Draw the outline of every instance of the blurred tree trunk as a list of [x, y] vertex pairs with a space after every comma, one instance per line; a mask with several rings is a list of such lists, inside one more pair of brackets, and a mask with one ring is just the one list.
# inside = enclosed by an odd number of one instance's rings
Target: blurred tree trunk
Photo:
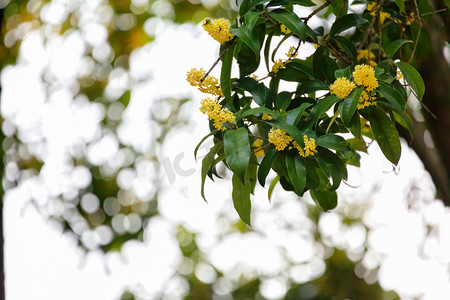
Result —
[[[425, 167], [432, 177], [437, 189], [437, 197], [442, 199], [446, 206], [450, 206], [450, 136], [449, 132], [450, 128], [450, 67], [444, 56], [444, 49], [446, 41], [448, 41], [450, 25], [449, 20], [449, 14], [447, 10], [446, 12], [432, 15], [432, 22], [427, 26], [425, 24], [421, 32], [428, 37], [430, 43], [430, 48], [427, 56], [418, 58], [418, 70], [424, 79], [426, 90], [423, 100], [423, 102], [432, 113], [428, 113], [426, 109], [422, 108], [422, 113], [426, 122], [414, 120], [416, 132], [415, 136], [410, 145], [423, 162]], [[429, 134], [425, 131], [428, 131], [432, 138], [435, 147], [430, 148], [424, 141], [424, 135]], [[436, 11], [445, 8], [443, 1], [430, 1]], [[402, 135], [406, 137], [407, 133]]]

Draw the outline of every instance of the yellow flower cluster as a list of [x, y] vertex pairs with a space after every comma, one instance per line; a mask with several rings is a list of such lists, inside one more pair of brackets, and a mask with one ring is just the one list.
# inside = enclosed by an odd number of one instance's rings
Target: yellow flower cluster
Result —
[[294, 141], [292, 145], [293, 145], [294, 149], [295, 147], [298, 151], [300, 156], [305, 157], [310, 156], [314, 156], [315, 153], [317, 153], [316, 147], [318, 146], [315, 143], [315, 139], [311, 138], [309, 138], [305, 135], [303, 136], [304, 140], [305, 147], [302, 149], [298, 143]]
[[253, 142], [252, 146], [256, 148], [255, 153], [256, 156], [264, 156], [264, 149], [262, 148], [263, 142], [263, 140], [261, 139], [257, 139]]
[[403, 75], [401, 71], [399, 70], [398, 69], [396, 76], [396, 80], [399, 81], [403, 78]]
[[296, 47], [295, 46], [291, 46], [289, 49], [289, 50], [286, 54], [287, 57], [290, 58], [296, 58], [298, 54], [296, 51]]
[[285, 130], [279, 129], [271, 128], [268, 135], [268, 139], [270, 143], [274, 144], [276, 149], [280, 151], [284, 150], [293, 139], [293, 138], [288, 135], [287, 134]]
[[376, 62], [372, 59], [375, 59], [375, 56], [373, 52], [369, 50], [360, 50], [360, 51], [357, 56], [357, 60], [365, 60], [367, 61], [369, 65], [374, 67], [377, 66]]
[[378, 81], [376, 77], [375, 76], [375, 72], [373, 68], [367, 65], [363, 64], [355, 66], [355, 70], [353, 73], [353, 77], [356, 84], [361, 86], [361, 85], [365, 87], [365, 89], [369, 92], [377, 88], [378, 86]]
[[274, 64], [272, 68], [272, 72], [275, 73], [277, 73], [280, 69], [284, 68], [284, 62], [280, 59], [278, 60], [274, 63]]
[[222, 91], [220, 87], [219, 80], [213, 76], [207, 76], [202, 82], [201, 80], [206, 73], [202, 68], [199, 69], [193, 68], [187, 73], [187, 81], [193, 86], [198, 87], [199, 91], [216, 96], [224, 97]]
[[375, 100], [376, 98], [374, 94], [369, 94], [368, 92], [364, 91], [361, 94], [357, 108], [358, 109], [362, 109], [365, 107], [372, 105], [376, 105], [376, 101]]
[[218, 102], [218, 100], [209, 98], [203, 99], [201, 104], [200, 111], [204, 114], [208, 115], [208, 120], [214, 120], [214, 127], [218, 130], [227, 130], [223, 127], [223, 123], [235, 121], [235, 117], [232, 112], [229, 111], [228, 108], [223, 108]]
[[[375, 16], [377, 7], [377, 3], [376, 2], [372, 2], [367, 5], [367, 10], [371, 12], [369, 13], [373, 16]], [[391, 15], [388, 13], [381, 11], [379, 13], [380, 23], [383, 24], [386, 18], [391, 18]]]
[[282, 23], [280, 27], [281, 31], [285, 34], [288, 34], [292, 32], [284, 25]]
[[336, 79], [334, 83], [329, 86], [330, 92], [332, 94], [336, 94], [339, 98], [344, 99], [350, 94], [355, 87], [356, 87], [354, 83], [349, 81], [347, 78], [341, 77]]
[[265, 113], [263, 113], [262, 118], [262, 120], [273, 120], [274, 118], [273, 116]]
[[202, 23], [202, 26], [205, 31], [213, 38], [221, 44], [222, 44], [230, 40], [234, 37], [234, 35], [230, 33], [230, 21], [222, 18], [213, 21], [209, 18], [205, 18]]

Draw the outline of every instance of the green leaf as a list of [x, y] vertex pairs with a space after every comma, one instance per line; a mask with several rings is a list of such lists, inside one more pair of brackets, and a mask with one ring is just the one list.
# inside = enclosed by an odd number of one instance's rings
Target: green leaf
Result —
[[[234, 43], [222, 57], [222, 63], [220, 79], [220, 86], [222, 90], [225, 97], [226, 102], [230, 107], [234, 107], [231, 99], [231, 72], [233, 57], [233, 53], [235, 44]], [[220, 47], [223, 48], [225, 47]]]
[[251, 189], [251, 183], [247, 182], [242, 183], [240, 179], [233, 173], [232, 180], [232, 186], [233, 188], [232, 193], [233, 203], [236, 210], [240, 217], [243, 222], [250, 226], [251, 203], [250, 199]]
[[258, 169], [258, 180], [260, 184], [260, 185], [264, 187], [265, 185], [266, 178], [269, 172], [272, 167], [272, 165], [277, 156], [279, 152], [275, 149], [272, 149], [265, 153], [265, 156], [261, 162]]
[[395, 2], [399, 8], [400, 12], [403, 13], [405, 12], [405, 5], [404, 0], [395, 0]]
[[331, 149], [337, 150], [340, 151], [345, 151], [350, 150], [350, 148], [344, 138], [340, 136], [332, 134], [328, 134], [320, 136], [316, 140], [316, 145]]
[[355, 113], [351, 119], [347, 127], [350, 131], [355, 137], [361, 137], [361, 131], [362, 133], [361, 126], [361, 122], [359, 113]]
[[294, 188], [297, 195], [301, 196], [303, 195], [306, 183], [306, 170], [305, 166], [303, 162], [304, 159], [298, 155], [292, 156], [294, 155], [286, 155], [286, 165], [290, 181]]
[[346, 15], [348, 10], [348, 0], [333, 0], [335, 1], [331, 1], [331, 4], [333, 11], [336, 16], [336, 17], [340, 17]]
[[276, 102], [276, 107], [279, 109], [284, 110], [288, 107], [291, 102], [291, 97], [292, 99], [293, 92], [291, 92], [283, 91], [277, 95]]
[[357, 57], [357, 54], [356, 49], [353, 43], [348, 38], [341, 36], [333, 36], [332, 39], [333, 40], [337, 42], [344, 50], [352, 61], [355, 61]]
[[313, 56], [313, 72], [315, 79], [324, 80], [325, 82], [326, 78], [323, 71], [326, 67], [326, 58], [328, 57], [329, 53], [329, 52], [328, 48], [324, 46], [320, 46], [315, 52]]
[[371, 108], [369, 115], [369, 119], [374, 137], [383, 153], [388, 160], [397, 166], [401, 153], [401, 146], [398, 132], [394, 124], [390, 118], [382, 111], [375, 108]]
[[336, 191], [325, 191], [319, 190], [313, 191], [315, 190], [310, 190], [310, 193], [312, 198], [315, 202], [323, 211], [327, 211], [333, 209], [337, 206], [337, 195]]
[[398, 92], [390, 86], [385, 84], [380, 84], [380, 85], [377, 89], [380, 95], [387, 99], [392, 106], [396, 111], [401, 112], [405, 107], [406, 103]]
[[252, 0], [250, 4], [249, 1], [250, 0], [245, 0], [240, 4], [239, 14], [241, 17], [248, 13], [252, 8], [258, 5], [262, 4], [266, 2], [269, 2], [269, 0]]
[[402, 112], [393, 112], [394, 116], [394, 117], [397, 122], [398, 123], [409, 131], [411, 138], [415, 137], [414, 136], [414, 125], [413, 121], [410, 116], [410, 115], [407, 114]]
[[281, 129], [287, 132], [299, 145], [303, 145], [304, 143], [303, 139], [303, 135], [298, 128], [294, 126], [278, 120], [274, 121], [263, 121], [266, 123], [276, 128]]
[[349, 65], [347, 68], [343, 69], [336, 70], [334, 74], [336, 79], [342, 77], [346, 78], [350, 80], [351, 74], [351, 69]]
[[271, 43], [273, 36], [273, 30], [267, 37], [264, 48], [264, 54], [265, 62], [267, 70], [267, 72], [270, 72], [271, 70], [269, 66], [270, 54], [270, 49]]
[[276, 185], [279, 181], [280, 180], [280, 176], [278, 174], [272, 181], [269, 187], [268, 192], [268, 196], [269, 202], [271, 201], [271, 197], [274, 189]]
[[347, 142], [353, 150], [361, 151], [367, 153], [367, 144], [363, 139], [362, 137], [360, 138], [356, 138], [348, 139]]
[[195, 149], [194, 152], [194, 157], [196, 161], [197, 159], [197, 153], [200, 147], [207, 138], [213, 135], [218, 131], [216, 130], [215, 130], [211, 132], [204, 137], [202, 139], [198, 144]]
[[253, 51], [255, 55], [259, 57], [261, 48], [262, 46], [262, 42], [260, 36], [259, 31], [261, 31], [261, 27], [264, 31], [263, 34], [265, 34], [265, 27], [264, 23], [259, 25], [254, 27], [255, 28], [250, 28], [246, 26], [241, 26], [237, 28], [232, 28], [231, 27], [230, 32], [235, 35], [239, 38]]
[[211, 148], [209, 153], [204, 157], [202, 161], [201, 178], [201, 195], [205, 201], [206, 201], [206, 199], [204, 193], [204, 188], [206, 177], [209, 171], [210, 170], [216, 154], [223, 146], [223, 141], [220, 141]]
[[397, 62], [396, 65], [401, 71], [408, 84], [410, 85], [415, 92], [419, 99], [422, 99], [423, 96], [425, 91], [425, 86], [424, 82], [422, 78], [416, 69], [409, 64], [404, 62]]
[[325, 97], [325, 98], [317, 100], [317, 101], [314, 105], [311, 110], [311, 115], [313, 119], [313, 125], [317, 124], [318, 121], [321, 116], [325, 113], [336, 103], [340, 100], [336, 95], [329, 95]]
[[325, 174], [333, 179], [333, 183], [331, 187], [326, 187], [332, 190], [336, 190], [339, 186], [343, 177], [345, 180], [347, 177], [347, 172], [346, 168], [344, 164], [336, 154], [325, 148], [320, 148], [318, 153], [314, 156], [320, 167]]
[[310, 0], [274, 0], [269, 2], [268, 6], [289, 5], [287, 4], [297, 4], [302, 6], [307, 7], [315, 6], [316, 4]]
[[359, 14], [348, 14], [344, 16], [336, 19], [332, 26], [330, 30], [330, 36], [334, 36], [352, 27], [353, 27], [367, 23], [369, 22]]
[[293, 12], [291, 11], [287, 11], [282, 9], [278, 9], [269, 13], [270, 17], [282, 24], [283, 24], [300, 39], [303, 41], [307, 40], [306, 39], [306, 27], [302, 20]]
[[289, 111], [286, 117], [286, 122], [287, 124], [296, 126], [297, 124], [300, 120], [306, 109], [312, 105], [311, 103], [305, 102], [304, 102], [297, 108], [293, 109]]
[[363, 90], [363, 86], [359, 86], [351, 92], [349, 96], [345, 98], [340, 108], [341, 117], [344, 124], [344, 125], [348, 126], [349, 123], [355, 113], [356, 109], [357, 111], [357, 106], [359, 102], [359, 99]]
[[399, 39], [392, 42], [385, 48], [385, 52], [386, 56], [390, 59], [392, 59], [400, 47], [407, 43], [411, 43], [413, 41], [409, 40]]
[[323, 82], [324, 81], [316, 80], [309, 80], [300, 84], [296, 91], [297, 96], [298, 95], [307, 94], [315, 92], [319, 90], [328, 90], [328, 85]]
[[249, 162], [251, 149], [248, 134], [247, 128], [242, 127], [237, 129], [231, 130], [227, 130], [224, 136], [224, 149], [226, 157], [226, 161], [231, 170], [243, 182], [245, 175]]
[[285, 66], [285, 68], [278, 71], [277, 75], [276, 73], [277, 78], [287, 81], [294, 82], [302, 82], [311, 78], [312, 78], [313, 74], [311, 67], [307, 65], [303, 61], [299, 60], [293, 60]]
[[241, 79], [257, 70], [260, 64], [260, 54], [256, 55], [247, 45], [240, 40], [239, 39], [235, 48], [235, 53], [236, 59], [239, 65], [239, 72]]
[[239, 118], [236, 118], [236, 122], [243, 118], [247, 116], [265, 113], [275, 117], [276, 119], [277, 117], [277, 113], [265, 107], [256, 107], [258, 108], [254, 108], [247, 110], [240, 115]]
[[269, 89], [262, 83], [257, 82], [255, 79], [249, 77], [245, 77], [240, 79], [237, 83], [239, 88], [240, 88], [245, 91], [247, 91], [251, 93], [253, 97], [253, 100], [260, 106], [266, 106], [266, 100], [269, 94]]

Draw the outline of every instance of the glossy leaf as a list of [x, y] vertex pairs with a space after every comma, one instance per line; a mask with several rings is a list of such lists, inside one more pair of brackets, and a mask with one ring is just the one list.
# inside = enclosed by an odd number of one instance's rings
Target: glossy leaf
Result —
[[292, 99], [293, 92], [291, 92], [283, 91], [277, 95], [276, 102], [276, 106], [277, 108], [282, 110], [286, 110], [291, 102], [291, 97]]
[[412, 41], [410, 40], [399, 39], [390, 43], [385, 49], [385, 53], [388, 58], [392, 59], [397, 51], [401, 48], [400, 47], [407, 43], [412, 43]]
[[219, 150], [219, 149], [223, 147], [223, 141], [220, 141], [211, 148], [209, 153], [204, 157], [202, 161], [201, 178], [201, 195], [206, 202], [205, 194], [204, 196], [204, 190], [205, 180], [208, 173], [211, 168], [213, 162], [216, 154]]
[[328, 90], [328, 85], [323, 82], [324, 81], [316, 80], [309, 80], [304, 82], [297, 88], [296, 93], [297, 95], [306, 94], [312, 93], [321, 90]]
[[292, 4], [297, 4], [302, 6], [307, 7], [315, 6], [316, 4], [310, 0], [273, 0], [269, 2], [268, 6], [274, 6]]
[[331, 6], [336, 17], [340, 17], [346, 15], [348, 10], [348, 0], [333, 0], [335, 1], [331, 1]]
[[307, 40], [306, 39], [306, 27], [302, 20], [293, 12], [280, 9], [270, 12], [269, 14], [271, 18], [284, 25], [300, 39], [303, 41]]
[[265, 185], [266, 178], [269, 172], [272, 167], [272, 165], [277, 156], [279, 152], [275, 149], [271, 149], [265, 153], [265, 155], [259, 166], [258, 171], [258, 180], [260, 184], [260, 185], [264, 187]]
[[306, 109], [312, 105], [311, 103], [305, 102], [304, 102], [297, 108], [293, 109], [289, 111], [286, 117], [286, 122], [287, 124], [296, 126], [297, 124], [300, 120]]
[[224, 149], [226, 157], [226, 161], [231, 170], [243, 183], [245, 175], [249, 162], [251, 149], [247, 129], [242, 127], [239, 128], [231, 130], [227, 130], [224, 135]]
[[236, 210], [239, 216], [243, 222], [250, 226], [251, 202], [250, 198], [251, 190], [251, 184], [247, 181], [243, 183], [234, 173], [232, 179], [232, 188], [233, 186], [232, 195], [233, 203]]
[[336, 191], [325, 191], [319, 190], [313, 191], [315, 190], [310, 190], [310, 193], [312, 198], [315, 202], [323, 211], [327, 211], [333, 209], [337, 206], [337, 195]]
[[256, 108], [248, 109], [239, 116], [239, 118], [236, 118], [236, 122], [237, 121], [247, 116], [265, 113], [275, 117], [275, 118], [277, 117], [277, 113], [265, 107], [258, 107]]
[[344, 16], [336, 19], [332, 26], [330, 30], [330, 35], [333, 36], [338, 34], [352, 27], [353, 27], [367, 23], [369, 22], [359, 14], [348, 14]]
[[316, 139], [316, 145], [335, 150], [342, 151], [350, 150], [350, 148], [347, 143], [345, 139], [343, 137], [333, 134], [327, 134], [321, 136]]
[[351, 92], [349, 96], [345, 98], [340, 108], [341, 117], [344, 124], [344, 125], [348, 125], [354, 114], [357, 109], [357, 106], [359, 102], [359, 99], [363, 90], [363, 86], [359, 86]]
[[215, 134], [216, 132], [217, 134], [217, 130], [215, 130], [211, 132], [204, 137], [202, 139], [197, 145], [194, 151], [194, 157], [196, 161], [197, 159], [197, 153], [200, 147], [206, 139]]
[[225, 97], [225, 99], [227, 103], [230, 107], [234, 107], [231, 98], [231, 71], [233, 58], [234, 44], [229, 48], [229, 49], [222, 57], [222, 63], [220, 79], [220, 86], [222, 90]]
[[362, 133], [360, 117], [359, 113], [355, 113], [347, 126], [351, 133], [356, 137], [361, 137], [361, 133]]
[[268, 192], [268, 197], [270, 203], [271, 200], [271, 196], [272, 198], [273, 191], [276, 185], [279, 181], [280, 180], [280, 176], [278, 174], [272, 181], [269, 187]]
[[313, 124], [315, 125], [318, 121], [321, 116], [325, 113], [336, 103], [340, 100], [336, 95], [329, 95], [322, 99], [319, 99], [314, 105], [311, 110], [311, 115], [313, 119]]
[[403, 73], [404, 77], [409, 85], [410, 85], [415, 92], [419, 99], [422, 99], [423, 96], [425, 91], [425, 85], [423, 79], [415, 68], [409, 64], [404, 62], [397, 62], [396, 65], [401, 71]]
[[[250, 28], [246, 26], [241, 26], [237, 28], [232, 28], [231, 27], [230, 32], [235, 35], [239, 38], [253, 51], [256, 56], [259, 56], [262, 45], [261, 39], [260, 38], [258, 34], [255, 34], [256, 30], [257, 29]], [[264, 24], [261, 25], [265, 28]], [[255, 26], [255, 28], [257, 27], [261, 27], [259, 26]]]
[[399, 8], [399, 11], [402, 13], [406, 12], [405, 11], [405, 5], [404, 0], [395, 0], [395, 2]]
[[306, 183], [306, 170], [305, 166], [303, 162], [304, 159], [298, 155], [286, 155], [286, 165], [290, 181], [294, 188], [297, 195], [302, 196], [304, 192], [304, 190]]
[[405, 108], [406, 102], [405, 103], [402, 97], [396, 90], [389, 86], [384, 84], [380, 84], [380, 85], [377, 89], [380, 95], [387, 99], [392, 106], [396, 111], [400, 112]]
[[397, 166], [401, 153], [401, 146], [398, 132], [394, 124], [390, 118], [382, 111], [376, 108], [372, 108], [369, 115], [369, 119], [374, 137], [383, 153], [388, 160]]
[[341, 36], [333, 36], [332, 39], [333, 40], [337, 42], [344, 50], [352, 61], [355, 61], [357, 57], [357, 54], [356, 49], [353, 43], [348, 38]]

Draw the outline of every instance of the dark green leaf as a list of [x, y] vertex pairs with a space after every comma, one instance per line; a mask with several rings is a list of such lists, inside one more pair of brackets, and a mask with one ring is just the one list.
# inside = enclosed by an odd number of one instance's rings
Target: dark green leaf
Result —
[[222, 63], [220, 81], [220, 86], [222, 90], [225, 97], [226, 102], [230, 107], [234, 106], [231, 99], [231, 72], [233, 57], [234, 46], [234, 43], [222, 57]]
[[324, 81], [316, 80], [308, 80], [299, 85], [299, 86], [296, 91], [297, 96], [298, 95], [307, 94], [315, 92], [319, 90], [328, 90], [328, 85], [323, 82]]
[[340, 17], [346, 15], [348, 10], [348, 0], [333, 0], [335, 1], [331, 1], [331, 4], [333, 11], [336, 16], [336, 17]]
[[316, 140], [316, 145], [335, 150], [342, 151], [350, 150], [350, 148], [344, 138], [340, 136], [332, 134], [328, 134], [320, 136]]
[[296, 126], [297, 124], [300, 120], [306, 109], [307, 108], [311, 106], [312, 104], [307, 102], [303, 102], [298, 108], [293, 109], [289, 111], [286, 117], [286, 122], [287, 124]]
[[367, 23], [369, 22], [359, 14], [348, 14], [344, 16], [336, 19], [332, 26], [330, 30], [330, 35], [333, 36], [338, 34], [352, 27], [353, 27]]
[[411, 138], [415, 137], [414, 136], [414, 125], [413, 121], [409, 115], [405, 113], [401, 112], [397, 113], [398, 112], [394, 112], [394, 117], [397, 122], [398, 123], [409, 131]]
[[357, 108], [359, 101], [359, 99], [363, 90], [363, 86], [359, 86], [351, 92], [349, 96], [345, 98], [340, 108], [341, 117], [344, 124], [345, 125], [347, 126], [352, 118]]
[[258, 5], [260, 5], [266, 2], [269, 2], [269, 0], [252, 0], [249, 4], [249, 1], [248, 0], [244, 0], [241, 4], [239, 12], [240, 16], [244, 16], [246, 14], [254, 7]]
[[245, 174], [248, 167], [250, 156], [251, 149], [248, 134], [247, 128], [242, 127], [237, 129], [231, 130], [227, 130], [224, 136], [224, 149], [226, 157], [226, 161], [231, 170], [239, 178], [240, 178], [243, 183], [244, 181]]
[[355, 61], [357, 57], [357, 54], [356, 49], [353, 43], [348, 38], [341, 36], [335, 36], [331, 38], [338, 43], [344, 50], [352, 61]]
[[278, 22], [282, 24], [283, 24], [300, 39], [303, 41], [307, 40], [306, 39], [306, 27], [302, 20], [293, 12], [291, 11], [287, 11], [282, 9], [278, 9], [269, 13], [270, 17], [271, 17]]
[[415, 68], [410, 65], [410, 64], [403, 62], [397, 62], [396, 65], [401, 71], [403, 73], [404, 77], [409, 85], [410, 85], [415, 92], [419, 99], [422, 99], [423, 96], [425, 91], [425, 86], [424, 82], [422, 78]]
[[303, 135], [298, 128], [292, 125], [286, 124], [288, 123], [283, 122], [276, 120], [278, 121], [273, 121], [267, 122], [269, 121], [263, 121], [266, 123], [276, 128], [281, 129], [287, 132], [299, 145], [303, 145], [304, 143], [303, 139]]
[[206, 177], [209, 171], [210, 170], [216, 154], [223, 145], [223, 141], [219, 141], [218, 143], [213, 146], [208, 154], [204, 157], [202, 161], [201, 178], [201, 194], [204, 200], [206, 201], [206, 199], [204, 193], [204, 188]]
[[254, 34], [253, 29], [246, 26], [241, 26], [237, 28], [232, 28], [231, 27], [230, 32], [235, 35], [239, 38], [253, 51], [255, 55], [259, 57], [260, 52], [262, 44], [258, 35]]
[[258, 180], [260, 184], [260, 185], [264, 187], [265, 185], [266, 178], [269, 172], [272, 167], [272, 165], [277, 156], [279, 152], [276, 149], [272, 149], [265, 153], [265, 156], [261, 162], [258, 169]]
[[306, 183], [306, 170], [305, 166], [303, 162], [304, 159], [298, 155], [292, 156], [294, 155], [286, 155], [286, 165], [290, 181], [294, 188], [297, 195], [302, 196], [304, 192], [304, 190]]
[[207, 138], [213, 135], [218, 131], [216, 130], [215, 130], [211, 132], [204, 137], [202, 139], [198, 144], [195, 149], [194, 152], [194, 157], [196, 161], [197, 159], [197, 153], [200, 147]]
[[405, 5], [404, 0], [395, 0], [395, 2], [399, 8], [399, 11], [402, 13], [406, 12], [405, 11]]
[[288, 107], [291, 102], [291, 97], [292, 99], [293, 92], [291, 92], [283, 91], [277, 95], [276, 102], [276, 107], [279, 109], [284, 110]]
[[243, 222], [250, 226], [251, 203], [250, 199], [251, 189], [251, 184], [247, 181], [243, 183], [241, 181], [234, 173], [232, 179], [232, 184], [233, 188], [232, 193], [233, 203], [236, 210], [240, 217]]
[[367, 153], [367, 146], [365, 141], [361, 138], [351, 138], [353, 139], [348, 139], [347, 142], [353, 150], [355, 150], [365, 152]]
[[356, 137], [361, 137], [361, 131], [362, 133], [361, 126], [361, 122], [359, 113], [355, 113], [351, 119], [348, 125], [348, 128], [352, 134]]
[[337, 206], [337, 195], [336, 191], [325, 191], [319, 190], [313, 191], [315, 190], [310, 190], [310, 193], [312, 198], [316, 203], [323, 211], [327, 211], [333, 209]]
[[265, 113], [275, 117], [275, 118], [277, 117], [277, 113], [265, 107], [256, 107], [258, 108], [254, 108], [247, 110], [240, 115], [239, 118], [236, 118], [236, 122], [240, 119], [241, 119], [247, 116]]
[[257, 81], [252, 78], [249, 77], [245, 77], [240, 79], [237, 83], [239, 88], [240, 88], [245, 91], [247, 91], [251, 93], [253, 97], [253, 100], [260, 106], [266, 106], [266, 100], [269, 94], [269, 89], [262, 83], [257, 82]]
[[258, 69], [260, 62], [260, 54], [256, 55], [246, 44], [239, 40], [235, 48], [235, 53], [236, 59], [239, 65], [239, 69], [240, 77], [243, 78], [248, 75], [254, 72]]
[[280, 180], [280, 176], [278, 174], [272, 181], [269, 187], [268, 192], [268, 196], [269, 202], [271, 201], [271, 197], [274, 189], [276, 185], [279, 181]]
[[315, 125], [318, 121], [321, 116], [325, 113], [336, 103], [340, 100], [336, 95], [328, 95], [323, 99], [319, 99], [314, 105], [311, 110], [311, 115], [313, 119], [313, 124]]
[[302, 6], [307, 7], [315, 6], [316, 4], [310, 0], [274, 0], [269, 2], [268, 6], [289, 5], [287, 4], [297, 4]]
[[385, 84], [380, 84], [380, 85], [377, 89], [380, 95], [387, 99], [396, 111], [401, 112], [405, 107], [406, 103], [400, 94], [394, 89], [390, 86]]
[[315, 79], [324, 80], [325, 82], [326, 78], [323, 71], [326, 67], [326, 58], [328, 57], [329, 53], [329, 52], [328, 48], [324, 46], [320, 46], [315, 52], [313, 56], [313, 72]]
[[349, 65], [347, 68], [343, 69], [336, 70], [334, 74], [336, 79], [339, 78], [343, 77], [349, 79], [350, 81], [351, 73], [351, 69]]
[[383, 153], [388, 160], [397, 166], [401, 153], [401, 146], [398, 132], [394, 124], [390, 118], [382, 111], [376, 108], [372, 108], [369, 115], [369, 119], [375, 139], [379, 145]]
[[388, 58], [392, 59], [400, 47], [407, 43], [411, 43], [413, 41], [409, 40], [399, 39], [390, 43], [385, 49], [385, 53]]
[[278, 71], [277, 75], [277, 78], [287, 81], [294, 82], [301, 82], [309, 79], [312, 78], [313, 74], [311, 67], [309, 66], [304, 62], [300, 60], [294, 60], [287, 64], [286, 64], [285, 68]]

